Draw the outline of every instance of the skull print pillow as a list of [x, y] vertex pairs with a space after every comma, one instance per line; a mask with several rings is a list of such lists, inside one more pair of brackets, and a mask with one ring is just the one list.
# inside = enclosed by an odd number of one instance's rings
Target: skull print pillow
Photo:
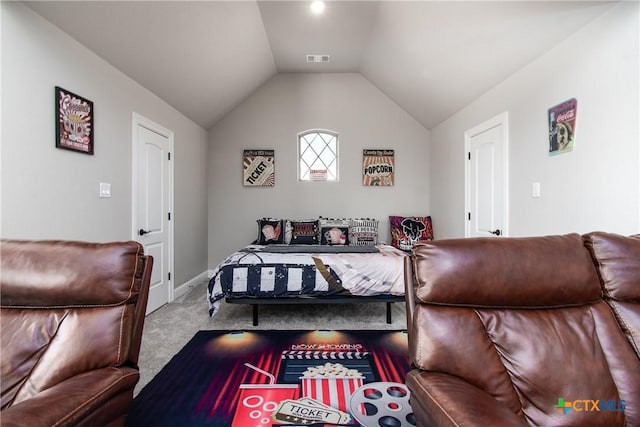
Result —
[[393, 216], [389, 216], [390, 228], [392, 238], [391, 245], [397, 248], [406, 251], [411, 251], [416, 242], [433, 240], [433, 230], [431, 216], [415, 217]]

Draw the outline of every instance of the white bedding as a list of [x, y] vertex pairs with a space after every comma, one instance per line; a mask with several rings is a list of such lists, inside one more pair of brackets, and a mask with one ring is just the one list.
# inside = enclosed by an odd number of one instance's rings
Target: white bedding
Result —
[[377, 245], [380, 251], [379, 253], [362, 254], [358, 253], [324, 254], [313, 255], [320, 259], [324, 264], [332, 267], [342, 281], [342, 286], [354, 295], [367, 296], [384, 294], [401, 295], [405, 294], [404, 281], [404, 257], [408, 256], [406, 253], [388, 245]]

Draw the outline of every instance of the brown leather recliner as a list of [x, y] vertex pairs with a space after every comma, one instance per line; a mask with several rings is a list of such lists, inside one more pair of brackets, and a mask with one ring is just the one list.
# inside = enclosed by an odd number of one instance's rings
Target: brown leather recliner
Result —
[[640, 426], [640, 236], [628, 237], [604, 233], [594, 233], [583, 236], [577, 235], [519, 238], [483, 238], [444, 240], [421, 244], [414, 248], [413, 280], [407, 280], [407, 298], [410, 358], [413, 368], [405, 380], [411, 392], [411, 404], [420, 426]]
[[138, 358], [153, 261], [151, 256], [144, 256], [142, 246], [137, 242], [97, 243], [59, 241], [29, 241], [1, 240], [0, 245], [0, 264], [1, 331], [0, 336], [1, 393], [0, 422], [2, 426], [110, 426], [123, 425], [133, 398], [133, 390], [139, 379]]

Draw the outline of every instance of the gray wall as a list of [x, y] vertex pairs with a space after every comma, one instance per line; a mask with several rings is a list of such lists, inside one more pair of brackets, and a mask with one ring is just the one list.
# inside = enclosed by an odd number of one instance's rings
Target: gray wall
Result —
[[[374, 217], [380, 220], [381, 239], [389, 243], [388, 215], [429, 215], [429, 132], [361, 75], [348, 74], [281, 74], [274, 77], [211, 129], [209, 151], [209, 267], [213, 268], [231, 252], [249, 243], [257, 237], [256, 219], [267, 216], [296, 219], [327, 217]], [[297, 133], [313, 128], [328, 129], [339, 132], [339, 182], [297, 182]], [[395, 150], [395, 187], [362, 187], [362, 150], [367, 148], [386, 148]], [[242, 187], [242, 149], [275, 149], [275, 187]]]
[[[510, 116], [510, 219], [512, 235], [547, 234], [600, 229], [624, 233], [640, 232], [640, 162], [639, 137], [638, 4], [630, 1], [620, 4], [429, 132], [359, 74], [280, 74], [270, 80], [207, 132], [18, 2], [2, 2], [2, 33], [1, 236], [12, 238], [58, 238], [102, 241], [131, 239], [131, 116], [134, 111], [175, 132], [175, 282], [176, 286], [213, 267], [230, 252], [251, 241], [257, 233], [255, 218], [266, 216], [297, 218], [324, 216], [374, 216], [381, 220], [381, 239], [389, 241], [387, 215], [433, 215], [436, 238], [456, 237], [464, 234], [464, 131], [506, 110]], [[96, 152], [93, 157], [54, 148], [54, 86], [58, 85], [93, 100], [96, 108]], [[340, 183], [302, 183], [297, 181], [296, 133], [313, 128], [331, 129], [340, 133]], [[548, 157], [546, 109], [573, 96], [579, 101], [575, 152]], [[391, 148], [396, 150], [396, 186], [389, 188], [362, 187], [360, 170], [363, 148]], [[242, 149], [271, 148], [276, 150], [276, 186], [272, 188], [242, 187]], [[98, 182], [111, 182], [113, 198], [98, 199]], [[531, 182], [542, 182], [542, 198], [530, 198]]]
[[[76, 239], [92, 241], [126, 240], [131, 238], [131, 155], [132, 113], [136, 112], [175, 132], [174, 172], [175, 178], [175, 259], [174, 284], [178, 286], [207, 270], [206, 164], [207, 132], [186, 118], [156, 96], [117, 70], [20, 3], [2, 1], [2, 48], [1, 215], [1, 236], [7, 238], [40, 239]], [[95, 155], [91, 156], [55, 148], [54, 86], [60, 86], [94, 102], [95, 114]], [[99, 182], [109, 182], [112, 186], [112, 197], [104, 200], [98, 197]]]
[[[639, 71], [639, 15], [637, 2], [625, 2], [618, 5], [494, 88], [441, 124], [432, 129], [431, 140], [430, 197], [436, 238], [464, 237], [464, 132], [504, 111], [509, 112], [510, 228], [512, 236], [538, 235], [599, 230], [628, 234], [640, 232]], [[578, 102], [574, 152], [549, 157], [547, 109], [575, 96]], [[531, 198], [532, 182], [541, 182], [541, 198]]]

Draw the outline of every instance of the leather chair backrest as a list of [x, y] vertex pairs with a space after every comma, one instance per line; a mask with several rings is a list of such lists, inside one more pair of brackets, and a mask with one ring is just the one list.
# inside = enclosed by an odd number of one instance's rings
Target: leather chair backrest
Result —
[[600, 232], [594, 232], [584, 236], [585, 245], [589, 250], [597, 267], [605, 297], [605, 301], [609, 304], [626, 336], [636, 353], [640, 358], [640, 235], [627, 237], [615, 234]]
[[[150, 275], [152, 259], [144, 256], [142, 246], [135, 242], [102, 243], [4, 240], [0, 243], [0, 285], [2, 324], [0, 339], [1, 345], [2, 386], [0, 408], [3, 409], [28, 398], [82, 372], [104, 367], [128, 365], [137, 366], [148, 289], [140, 284]], [[137, 304], [138, 298], [145, 303]]]
[[[445, 373], [462, 378], [491, 395], [532, 425], [585, 425], [587, 412], [564, 413], [554, 406], [560, 397], [566, 400], [584, 399], [640, 402], [640, 361], [629, 346], [603, 296], [597, 271], [580, 235], [525, 238], [484, 238], [435, 241], [414, 246], [414, 269], [416, 285], [416, 306], [411, 328], [410, 351], [411, 364], [420, 369]], [[631, 408], [628, 412], [616, 411], [603, 412], [599, 420], [605, 425], [640, 425], [640, 412]]]

